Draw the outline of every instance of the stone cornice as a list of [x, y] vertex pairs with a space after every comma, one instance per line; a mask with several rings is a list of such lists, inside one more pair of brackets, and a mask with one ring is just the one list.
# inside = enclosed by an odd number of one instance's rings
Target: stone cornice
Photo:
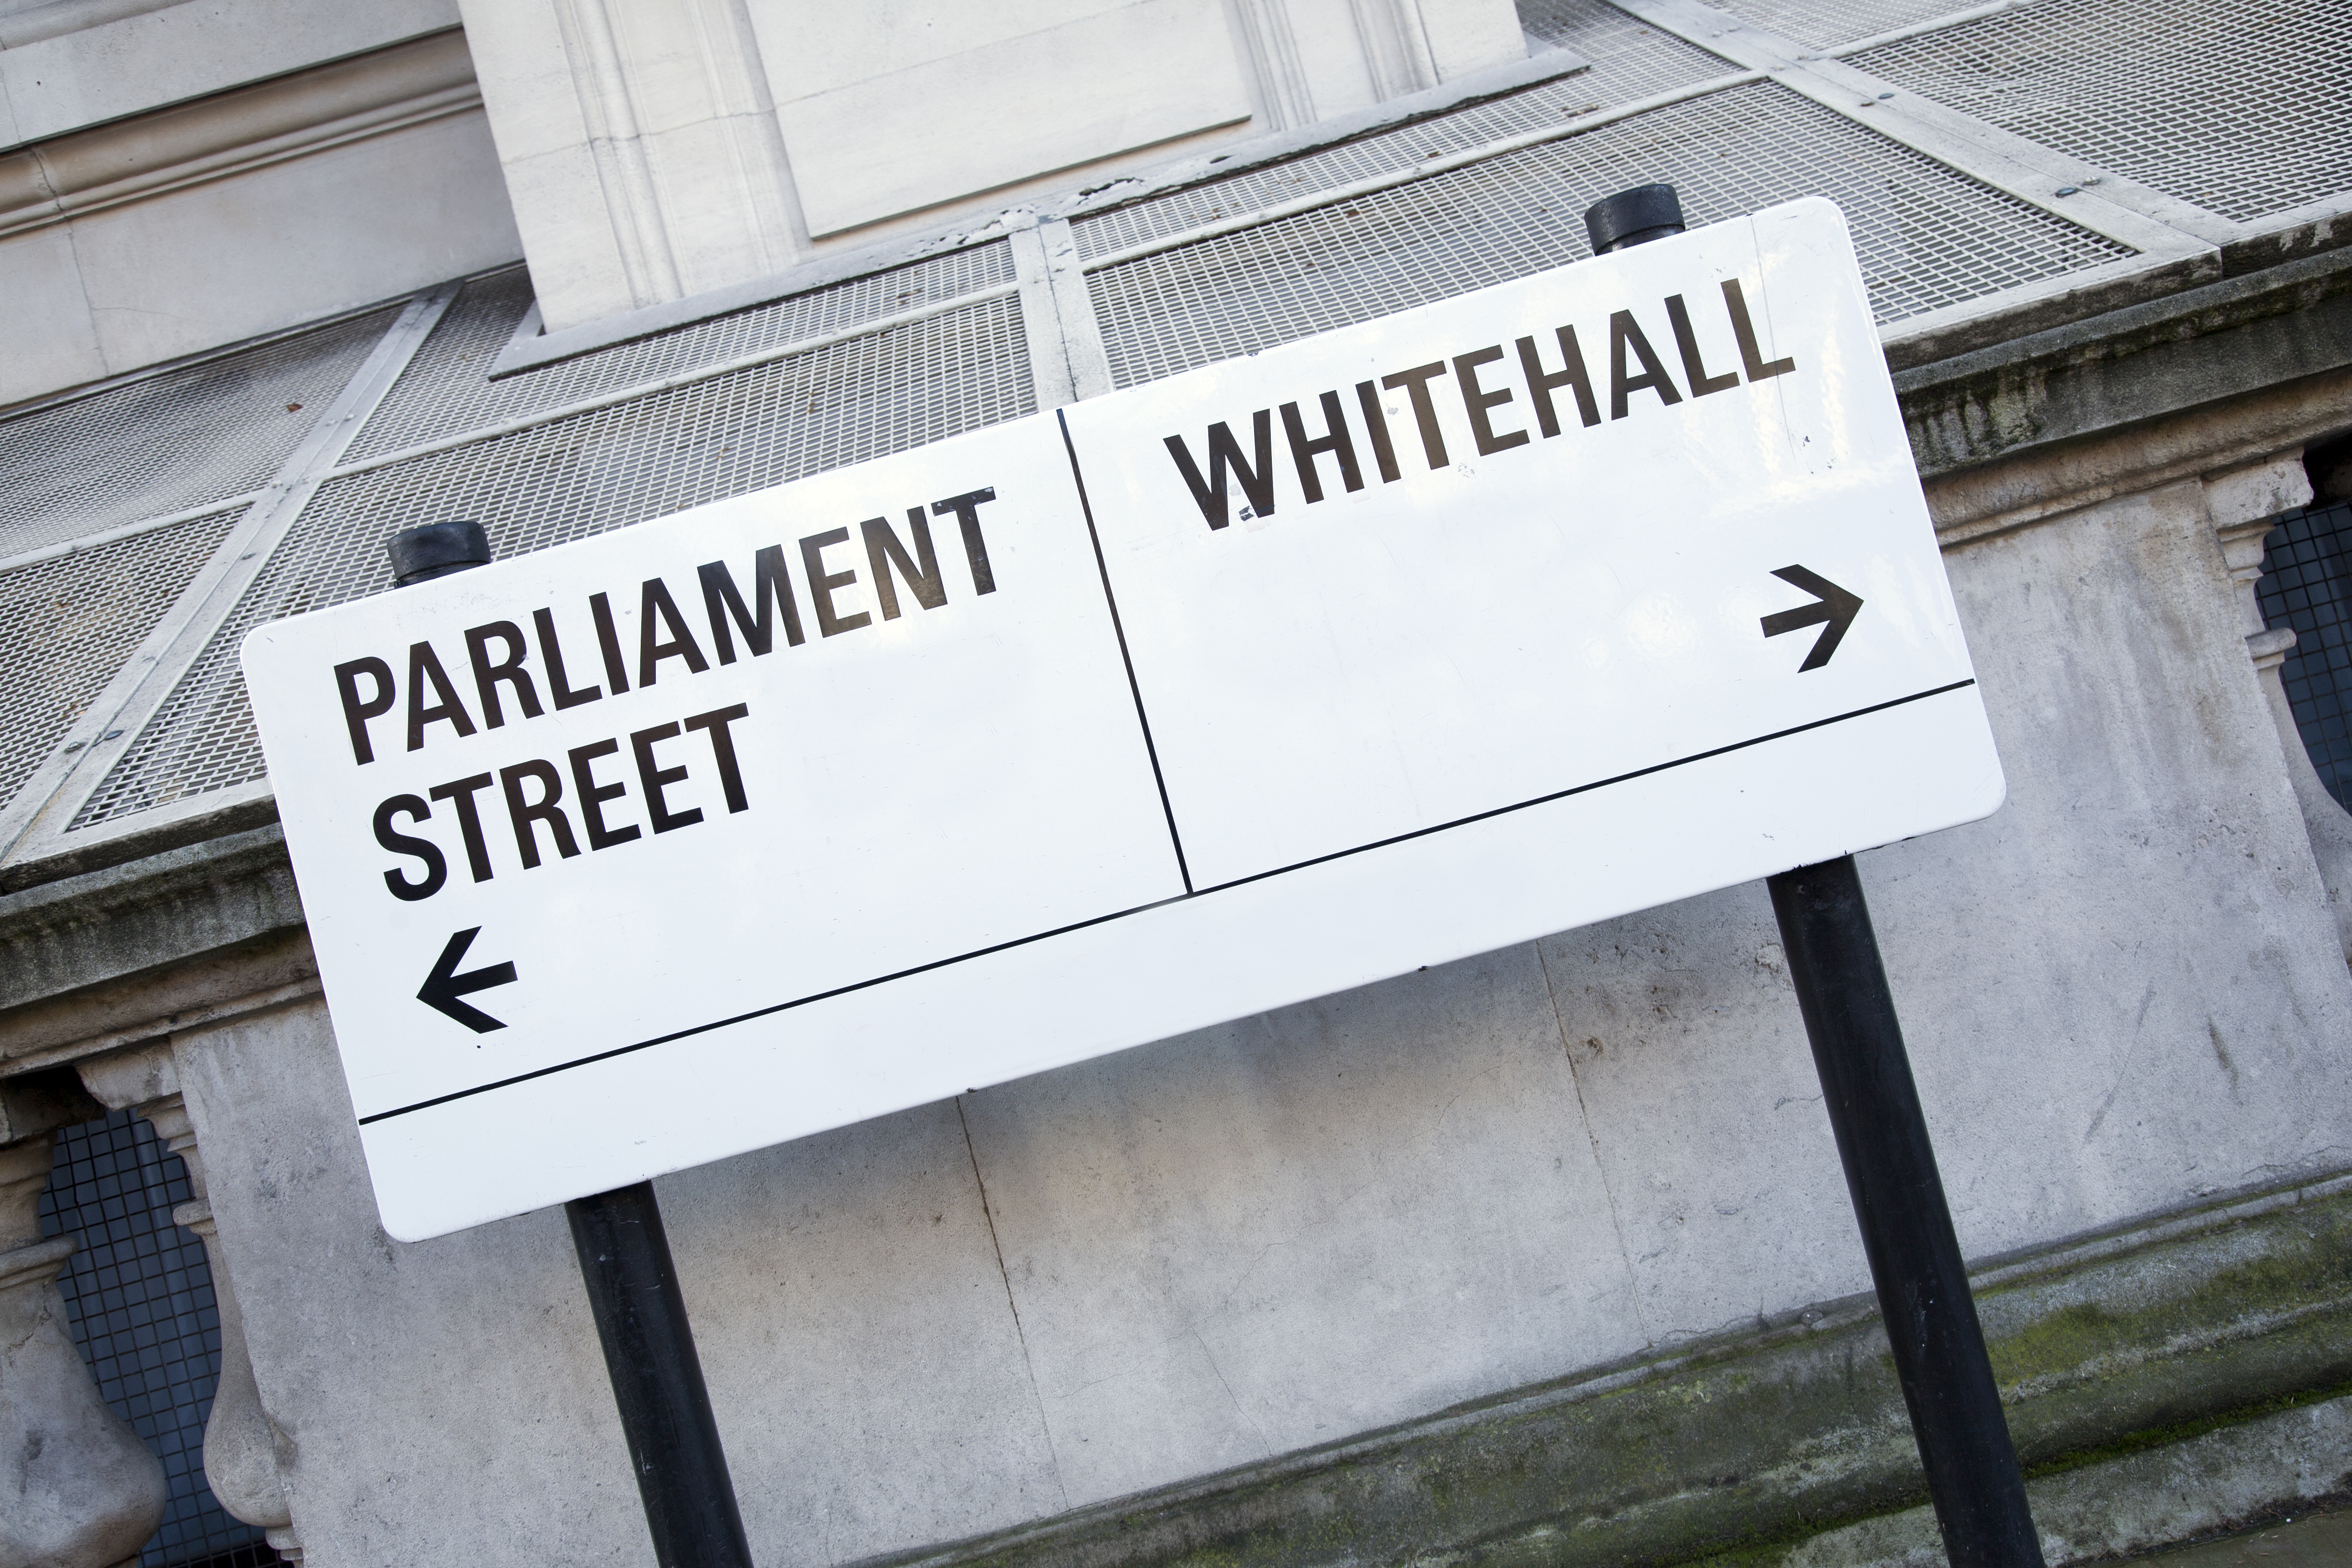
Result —
[[0, 897], [0, 1073], [20, 1072], [219, 1015], [245, 999], [307, 986], [314, 981], [300, 903], [279, 831], [274, 824]]
[[2330, 250], [1898, 372], [1895, 376], [1920, 472], [1928, 477], [2175, 415], [2352, 365], [2352, 251]]
[[462, 30], [450, 30], [136, 117], [0, 152], [0, 238], [135, 201], [142, 200], [478, 108], [480, 98]]
[[2212, 474], [2288, 451], [2352, 426], [2352, 250], [2321, 253], [1896, 374], [1895, 384], [1938, 531], [1948, 547], [2053, 518], [2114, 497]]

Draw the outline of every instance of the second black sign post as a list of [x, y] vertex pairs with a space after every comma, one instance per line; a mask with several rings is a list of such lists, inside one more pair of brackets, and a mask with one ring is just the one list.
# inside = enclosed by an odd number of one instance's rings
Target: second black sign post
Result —
[[[571, 1201], [564, 1205], [659, 1568], [752, 1568], [751, 1556], [652, 1184], [643, 1182]], [[488, 563], [487, 533], [478, 522], [452, 521], [404, 530], [386, 543], [396, 586], [405, 586]], [[451, 974], [465, 945], [454, 939], [426, 985], [421, 999], [444, 1012], [467, 1007], [457, 994], [515, 978], [511, 963], [469, 987], [470, 975]]]
[[[1952, 1568], [2043, 1568], [2044, 1562], [2000, 1403], [1854, 860], [1845, 857], [1770, 876], [1767, 881], [1933, 1504]], [[1677, 195], [1671, 185], [1651, 184], [1608, 197], [1585, 214], [1596, 255], [1669, 237], [1685, 229]], [[1853, 596], [1807, 572], [1800, 582], [1790, 567], [1779, 574], [1825, 598], [1822, 607], [1764, 619], [1764, 636], [1853, 613], [1842, 602]], [[1818, 647], [1799, 673], [1827, 663], [1827, 651]]]

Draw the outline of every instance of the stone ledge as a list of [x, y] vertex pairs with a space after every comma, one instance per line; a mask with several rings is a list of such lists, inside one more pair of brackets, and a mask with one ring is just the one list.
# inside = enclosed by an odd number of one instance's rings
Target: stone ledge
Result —
[[0, 1048], [0, 1063], [20, 1053], [18, 1014], [28, 1007], [165, 971], [208, 956], [229, 955], [302, 931], [303, 915], [279, 828], [271, 825], [0, 896], [0, 1029], [8, 1037]]
[[[1229, 1568], [1447, 1562], [1569, 1567], [1675, 1563], [1900, 1510], [1924, 1501], [1924, 1488], [1883, 1332], [1867, 1303], [1849, 1301], [1798, 1313], [1640, 1363], [1600, 1370], [1349, 1440], [948, 1547], [873, 1560], [874, 1568], [1142, 1568], [1145, 1564]], [[2028, 1465], [2107, 1447], [2137, 1434], [2240, 1411], [2253, 1402], [2337, 1387], [2352, 1370], [2352, 1183], [2259, 1194], [2003, 1260], [1982, 1273], [1979, 1305], [2021, 1454]]]
[[[2352, 1397], [2338, 1397], [2245, 1419], [2151, 1448], [2028, 1479], [2027, 1492], [2049, 1568], [2112, 1560], [2302, 1510], [2352, 1488]], [[1922, 1507], [1823, 1532], [1787, 1552], [1747, 1554], [1744, 1568], [1930, 1568], [1946, 1561], [1932, 1510]]]
[[2336, 249], [2148, 301], [1896, 374], [1895, 380], [1919, 472], [1926, 479], [2083, 437], [2106, 435], [2352, 366], [2352, 253]]

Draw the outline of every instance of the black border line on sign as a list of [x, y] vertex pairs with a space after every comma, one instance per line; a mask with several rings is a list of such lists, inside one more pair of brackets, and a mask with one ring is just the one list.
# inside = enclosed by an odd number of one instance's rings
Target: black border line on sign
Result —
[[1057, 408], [1055, 413], [1068, 458], [1121, 656], [1185, 891], [1188, 897], [1195, 891], [1175, 820], [1123, 628], [1081, 469], [1064, 412]]
[[1538, 806], [1975, 686], [1971, 678], [1843, 713], [1436, 825], [1192, 891], [834, 988], [358, 1119], [358, 1125], [364, 1126], [730, 1026], [1171, 905], [1178, 904], [1291, 872]]

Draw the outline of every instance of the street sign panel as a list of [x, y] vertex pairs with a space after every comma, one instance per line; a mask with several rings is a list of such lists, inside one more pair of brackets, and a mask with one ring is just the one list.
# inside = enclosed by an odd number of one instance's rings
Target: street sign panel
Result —
[[1808, 200], [916, 450], [255, 630], [244, 660], [386, 1229], [407, 1240], [445, 1232], [1190, 1029], [1985, 816], [2004, 786], [1843, 219]]

